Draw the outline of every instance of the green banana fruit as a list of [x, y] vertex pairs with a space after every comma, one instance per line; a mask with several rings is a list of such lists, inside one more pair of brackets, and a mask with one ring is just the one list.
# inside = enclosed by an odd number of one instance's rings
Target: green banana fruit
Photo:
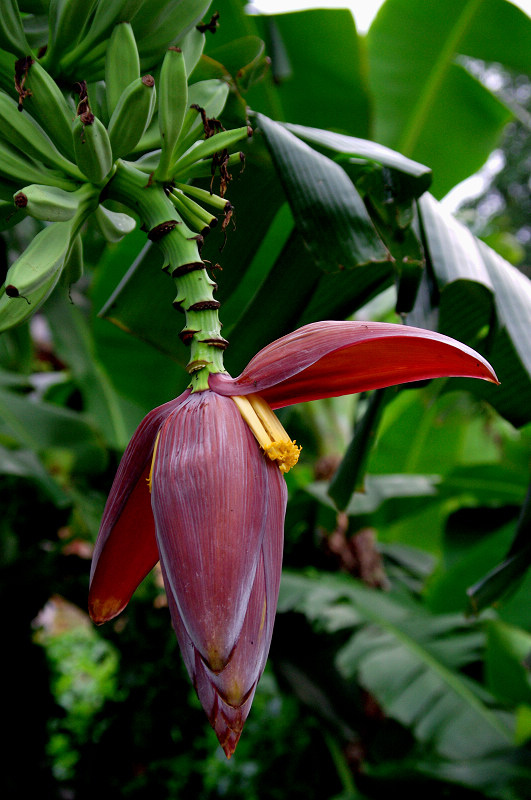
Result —
[[[179, 178], [184, 178], [188, 180], [193, 180], [199, 178], [215, 178], [216, 169], [221, 165], [212, 158], [199, 160], [185, 169], [182, 175], [177, 171], [174, 176], [175, 180]], [[223, 164], [224, 169], [228, 170], [233, 167], [238, 166], [243, 169], [245, 162], [245, 154], [242, 152], [232, 153]], [[226, 177], [224, 183], [226, 184]]]
[[93, 10], [97, 0], [50, 0], [48, 17], [49, 27], [48, 47], [42, 61], [45, 68], [55, 66], [63, 55], [74, 46], [81, 36], [85, 25]]
[[108, 132], [114, 160], [130, 153], [141, 138], [151, 121], [154, 112], [156, 101], [155, 81], [151, 75], [147, 75], [133, 81], [123, 92], [109, 122]]
[[15, 67], [19, 87], [20, 99], [19, 107], [22, 111], [22, 116], [27, 111], [42, 127], [56, 146], [58, 150], [71, 160], [75, 160], [75, 153], [72, 140], [71, 125], [76, 112], [68, 103], [57, 84], [40, 63], [30, 58], [17, 61]]
[[202, 141], [196, 142], [182, 155], [175, 165], [174, 176], [180, 175], [186, 172], [187, 168], [196, 162], [204, 159], [228, 148], [244, 138], [249, 137], [249, 129], [246, 125], [239, 128], [231, 130], [219, 132]]
[[156, 149], [160, 149], [160, 133], [158, 123], [158, 119], [153, 118], [152, 122], [139, 141], [131, 153], [144, 153], [147, 151], [152, 151]]
[[106, 126], [108, 122], [107, 101], [107, 96], [105, 82], [101, 81], [91, 82], [87, 84], [87, 93], [89, 100], [90, 109]]
[[184, 55], [187, 77], [189, 77], [193, 71], [202, 55], [205, 43], [205, 34], [201, 32], [194, 26], [178, 44]]
[[[60, 62], [61, 72], [68, 74], [82, 62], [88, 54], [93, 53], [95, 48], [106, 39], [115, 25], [121, 22], [130, 21], [144, 3], [144, 0], [99, 0], [93, 17], [84, 33], [82, 40], [71, 50], [64, 55]], [[104, 42], [104, 54], [108, 42]]]
[[220, 211], [226, 212], [230, 211], [232, 207], [230, 202], [225, 199], [206, 190], [196, 186], [177, 182], [174, 184], [176, 189], [180, 189], [184, 194], [196, 199]]
[[80, 116], [76, 117], [72, 126], [72, 132], [77, 165], [90, 182], [97, 184], [102, 183], [112, 169], [113, 163], [112, 149], [108, 133], [102, 122], [89, 111]]
[[67, 178], [64, 173], [49, 169], [25, 155], [21, 152], [0, 139], [0, 174], [9, 180], [23, 185], [34, 183], [44, 184], [50, 186], [55, 186], [67, 190], [76, 188], [76, 184]]
[[96, 210], [95, 217], [98, 225], [106, 241], [113, 243], [120, 241], [125, 235], [129, 233], [135, 228], [136, 224], [135, 220], [127, 214], [119, 212], [115, 212], [111, 211], [100, 204]]
[[20, 191], [14, 194], [13, 198], [16, 208], [22, 209], [30, 216], [36, 219], [47, 221], [56, 221], [61, 222], [70, 220], [74, 217], [82, 200], [91, 192], [96, 195], [98, 190], [89, 184], [85, 184], [76, 191], [69, 192], [55, 187], [33, 184], [25, 187]]
[[140, 77], [140, 60], [133, 30], [130, 22], [123, 22], [115, 26], [109, 41], [106, 52], [105, 69], [105, 81], [107, 97], [107, 105], [109, 116], [113, 113], [124, 90], [134, 81]]
[[57, 283], [70, 253], [70, 250], [79, 234], [81, 227], [89, 215], [98, 207], [98, 193], [95, 187], [86, 185], [79, 190], [79, 203], [74, 217], [68, 221], [51, 223], [38, 233], [25, 250], [9, 268], [0, 300], [0, 332], [16, 325], [25, 320], [42, 305]]
[[39, 232], [24, 251], [8, 270], [2, 296], [0, 298], [0, 332], [12, 327], [24, 321], [42, 305], [57, 283], [70, 247], [72, 228], [72, 222], [59, 222], [49, 225]]
[[169, 180], [188, 103], [188, 93], [186, 67], [183, 51], [177, 48], [170, 47], [167, 51], [162, 64], [159, 82], [158, 109], [158, 121], [162, 148], [159, 164], [155, 173], [155, 179], [163, 181]]
[[[179, 141], [173, 155], [174, 160], [180, 157], [198, 138], [202, 137], [204, 130], [203, 113], [205, 119], [216, 118], [224, 108], [229, 92], [229, 85], [219, 79], [210, 79], [198, 82], [188, 87], [188, 107], [185, 113], [180, 132]], [[156, 149], [160, 143], [161, 134], [157, 126], [152, 124], [133, 151], [139, 153]], [[158, 101], [161, 105], [161, 97], [167, 97], [167, 92], [160, 83], [162, 76], [159, 83]], [[170, 97], [174, 94], [170, 91]]]
[[2, 0], [0, 19], [0, 48], [16, 55], [17, 57], [30, 55], [31, 50], [25, 34], [18, 6], [16, 0]]
[[60, 170], [76, 179], [83, 179], [77, 167], [58, 151], [48, 136], [38, 123], [28, 114], [19, 113], [16, 101], [0, 90], [0, 137], [9, 143], [20, 149], [31, 157]]
[[189, 197], [187, 197], [179, 190], [173, 190], [167, 194], [181, 217], [198, 233], [204, 236], [214, 227], [218, 224], [218, 219]]
[[81, 234], [78, 234], [73, 240], [64, 262], [58, 283], [68, 289], [82, 277], [84, 268], [83, 255], [83, 240]]
[[[155, 12], [154, 5], [160, 5], [152, 1], [148, 2], [133, 21], [133, 25], [141, 58], [141, 65], [148, 66], [159, 61], [168, 45], [181, 39], [201, 20], [211, 4], [211, 0], [171, 0], [162, 3], [159, 13]], [[149, 12], [142, 25], [140, 25], [140, 13], [145, 9]]]

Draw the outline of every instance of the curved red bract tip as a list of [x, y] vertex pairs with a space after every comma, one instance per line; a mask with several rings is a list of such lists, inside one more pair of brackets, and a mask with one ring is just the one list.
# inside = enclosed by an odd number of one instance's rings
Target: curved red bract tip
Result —
[[243, 395], [257, 392], [274, 408], [311, 400], [365, 391], [403, 383], [440, 377], [474, 377], [498, 383], [494, 370], [484, 358], [470, 347], [439, 333], [392, 323], [327, 321], [309, 324], [263, 348], [249, 363], [240, 376], [234, 379], [225, 374], [212, 374], [209, 380], [210, 388], [221, 395]]

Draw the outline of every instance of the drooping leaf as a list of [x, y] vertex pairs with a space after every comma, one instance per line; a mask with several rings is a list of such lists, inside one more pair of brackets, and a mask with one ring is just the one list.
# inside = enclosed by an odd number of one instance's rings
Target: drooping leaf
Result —
[[427, 193], [418, 201], [426, 245], [440, 297], [439, 329], [449, 335], [453, 335], [488, 353], [490, 359], [498, 370], [501, 385], [493, 392], [483, 387], [469, 386], [474, 394], [487, 399], [515, 425], [521, 425], [531, 419], [531, 282], [522, 273], [477, 239]]
[[345, 576], [323, 575], [312, 578], [294, 573], [284, 573], [278, 610], [298, 610], [311, 620], [325, 625], [331, 608], [339, 604], [352, 608], [350, 626], [356, 630], [352, 637], [338, 653], [336, 661], [339, 670], [344, 677], [357, 679], [364, 688], [372, 693], [386, 713], [412, 729], [420, 741], [448, 759], [480, 758], [510, 747], [513, 732], [495, 709], [495, 701], [485, 690], [461, 672], [461, 668], [475, 660], [483, 643], [483, 635], [471, 624], [464, 623], [461, 616], [433, 616], [423, 613], [420, 607], [395, 595], [369, 589]]
[[504, 560], [493, 568], [482, 578], [469, 588], [467, 592], [472, 610], [476, 613], [497, 601], [501, 598], [515, 592], [518, 588], [521, 580], [531, 565], [531, 544], [529, 540], [529, 534], [531, 527], [531, 486], [530, 486], [520, 512], [516, 527], [516, 531], [511, 545]]
[[485, 656], [485, 664], [487, 685], [492, 693], [505, 700], [509, 700], [518, 705], [525, 703], [531, 706], [531, 673], [525, 663], [525, 659], [531, 651], [531, 634], [521, 629], [507, 625], [499, 620], [490, 620], [487, 626], [487, 644]]
[[327, 273], [368, 264], [377, 264], [391, 260], [390, 255], [377, 233], [372, 223], [361, 198], [351, 181], [339, 165], [314, 150], [284, 128], [263, 115], [258, 114], [257, 121], [264, 136], [293, 213], [296, 224], [316, 264]]
[[[131, 433], [145, 414], [155, 406], [179, 394], [182, 383], [188, 379], [178, 360], [187, 357], [178, 335], [182, 327], [182, 319], [172, 306], [176, 288], [170, 278], [161, 271], [162, 260], [158, 258], [156, 248], [151, 248], [145, 270], [137, 272], [138, 285], [135, 290], [133, 278], [129, 282], [124, 278], [138, 257], [145, 242], [145, 233], [134, 231], [117, 244], [108, 246], [103, 256], [98, 259], [98, 265], [91, 288], [91, 296], [94, 312], [91, 322], [96, 354], [119, 394], [138, 406], [133, 426], [128, 423]], [[130, 297], [130, 305], [123, 304], [117, 288], [124, 281], [124, 293]], [[112, 306], [109, 299], [115, 293], [116, 305]], [[166, 354], [174, 346], [171, 358]], [[103, 319], [95, 315], [101, 311]]]
[[410, 177], [410, 184], [418, 196], [428, 189], [432, 178], [431, 170], [427, 167], [390, 148], [373, 141], [337, 133], [333, 131], [308, 127], [298, 124], [285, 123], [285, 127], [297, 136], [307, 142], [334, 153], [339, 157], [354, 159], [358, 162], [364, 160], [392, 168]]
[[[396, 498], [434, 497], [437, 493], [437, 486], [440, 481], [439, 475], [413, 475], [397, 474], [395, 475], [366, 475], [364, 485], [364, 491], [353, 494], [349, 502], [344, 509], [346, 514], [352, 516], [372, 513], [388, 500]], [[307, 485], [306, 490], [323, 503], [335, 508], [334, 504], [328, 494], [328, 484], [324, 482], [318, 482]]]

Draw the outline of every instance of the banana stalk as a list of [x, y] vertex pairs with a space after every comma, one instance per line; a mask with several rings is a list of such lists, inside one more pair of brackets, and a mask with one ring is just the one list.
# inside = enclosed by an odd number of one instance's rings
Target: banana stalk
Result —
[[147, 75], [133, 81], [123, 92], [110, 119], [108, 130], [114, 160], [130, 153], [141, 138], [151, 121], [154, 112], [156, 101], [155, 81], [151, 75]]

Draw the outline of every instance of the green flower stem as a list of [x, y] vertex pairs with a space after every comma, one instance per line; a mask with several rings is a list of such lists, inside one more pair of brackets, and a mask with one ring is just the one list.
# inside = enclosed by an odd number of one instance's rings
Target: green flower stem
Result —
[[190, 360], [186, 368], [192, 377], [191, 387], [194, 392], [208, 389], [208, 374], [224, 371], [223, 352], [228, 343], [221, 335], [221, 325], [218, 315], [219, 303], [212, 297], [217, 286], [208, 274], [199, 252], [201, 237], [195, 236], [185, 224], [167, 195], [161, 183], [153, 182], [142, 172], [129, 163], [119, 159], [115, 173], [105, 190], [106, 196], [122, 203], [138, 214], [149, 238], [159, 246], [164, 255], [164, 270], [170, 273], [176, 283], [177, 295], [172, 305], [185, 313], [185, 325], [179, 336], [191, 349]]

